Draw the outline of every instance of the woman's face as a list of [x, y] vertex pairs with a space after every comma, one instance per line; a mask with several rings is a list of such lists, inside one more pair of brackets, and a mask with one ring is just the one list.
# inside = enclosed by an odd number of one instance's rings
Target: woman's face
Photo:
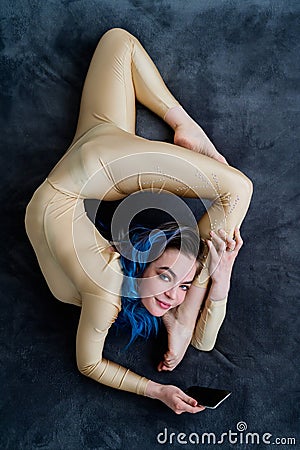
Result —
[[139, 286], [138, 290], [143, 304], [151, 314], [158, 317], [163, 315], [169, 310], [179, 305], [184, 301], [186, 294], [195, 275], [197, 267], [197, 263], [194, 257], [185, 255], [177, 249], [168, 248], [157, 260], [151, 262], [147, 267], [139, 281]]

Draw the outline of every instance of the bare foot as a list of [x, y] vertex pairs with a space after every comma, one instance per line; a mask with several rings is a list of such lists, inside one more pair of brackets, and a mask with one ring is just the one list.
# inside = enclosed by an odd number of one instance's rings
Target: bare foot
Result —
[[164, 360], [159, 363], [157, 367], [158, 371], [166, 370], [167, 371], [171, 371], [181, 362], [189, 344], [192, 338], [193, 330], [188, 329], [188, 328], [179, 322], [176, 318], [176, 307], [165, 314], [162, 319], [165, 326], [167, 330], [168, 336], [168, 351], [164, 355]]
[[216, 149], [205, 133], [199, 125], [195, 122], [190, 122], [192, 123], [180, 125], [175, 128], [174, 142], [175, 144], [205, 155], [225, 164], [229, 165], [226, 160]]

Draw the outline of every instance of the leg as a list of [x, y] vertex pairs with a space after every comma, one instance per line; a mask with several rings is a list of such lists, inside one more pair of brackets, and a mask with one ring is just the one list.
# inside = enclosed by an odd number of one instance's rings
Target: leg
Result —
[[201, 237], [205, 239], [210, 239], [209, 231], [223, 228], [232, 238], [235, 226], [240, 226], [245, 216], [250, 203], [252, 192], [252, 181], [241, 172], [233, 167], [226, 165], [206, 156], [172, 144], [156, 141], [151, 141], [116, 128], [113, 136], [103, 136], [102, 143], [106, 149], [101, 152], [102, 163], [108, 166], [115, 187], [119, 194], [125, 196], [145, 189], [164, 190], [183, 197], [208, 199], [212, 202], [211, 206], [200, 220], [198, 224]]
[[178, 307], [167, 312], [162, 319], [167, 331], [168, 337], [168, 351], [164, 354], [164, 358], [158, 365], [158, 370], [172, 370], [181, 362], [192, 339], [194, 327], [195, 327], [195, 318], [197, 318], [199, 311], [207, 291], [206, 287], [197, 287], [192, 284], [183, 303]]
[[114, 28], [105, 33], [100, 40], [92, 59], [85, 82], [82, 95], [80, 112], [77, 129], [73, 142], [77, 140], [84, 132], [103, 121], [113, 122], [121, 128], [132, 133], [135, 133], [135, 97], [143, 104], [164, 119], [175, 130], [174, 143], [181, 146], [194, 150], [226, 163], [225, 158], [219, 154], [200, 126], [187, 114], [179, 103], [172, 95], [166, 86], [153, 62], [140, 43], [133, 35], [120, 28]]
[[[184, 120], [182, 116], [187, 116], [185, 112], [178, 114], [182, 107], [167, 88], [154, 64], [137, 39], [125, 30], [119, 29], [111, 29], [101, 38], [91, 62], [83, 90], [79, 119], [75, 139], [97, 124], [104, 122], [111, 122], [127, 133], [120, 134], [120, 142], [114, 142], [121, 157], [142, 153], [142, 161], [138, 164], [133, 162], [141, 179], [145, 172], [152, 171], [154, 184], [161, 188], [161, 172], [173, 178], [169, 181], [164, 180], [166, 188], [177, 194], [188, 197], [201, 197], [210, 199], [214, 202], [209, 211], [209, 215], [205, 215], [199, 223], [199, 229], [203, 238], [209, 238], [209, 231], [216, 226], [225, 228], [228, 233], [233, 235], [234, 226], [241, 223], [248, 207], [252, 189], [250, 180], [234, 168], [224, 164], [220, 165], [212, 164], [212, 158], [196, 153], [177, 145], [141, 140], [132, 140], [135, 129], [135, 98], [158, 115], [173, 127]], [[121, 177], [116, 174], [115, 179], [121, 180], [119, 184], [124, 186], [124, 196], [141, 189], [139, 184], [130, 185], [132, 180], [122, 181], [126, 175], [126, 167], [121, 163]], [[156, 181], [155, 179], [156, 164], [153, 170], [147, 170], [149, 157], [143, 155], [147, 151], [154, 155], [156, 162], [164, 158], [167, 166], [165, 170], [160, 170]], [[110, 164], [112, 158], [108, 150], [105, 156], [106, 163]], [[182, 182], [176, 183], [174, 179], [183, 173]], [[185, 160], [188, 166], [185, 170], [179, 159]], [[238, 203], [248, 203], [240, 209]], [[118, 168], [116, 162], [113, 169]], [[218, 220], [223, 215], [223, 221]], [[178, 111], [174, 117], [174, 110]], [[174, 156], [178, 156], [176, 162]], [[163, 151], [166, 155], [162, 156]]]
[[131, 133], [135, 133], [135, 98], [147, 107], [163, 118], [169, 109], [179, 104], [166, 87], [156, 67], [138, 40], [124, 29], [114, 28], [105, 33], [100, 40], [94, 54], [88, 71], [83, 90], [78, 124], [74, 140], [75, 141], [89, 129], [102, 122], [112, 122], [122, 129]]
[[[137, 140], [132, 140], [133, 136], [126, 133], [120, 136], [120, 156], [126, 156], [129, 164], [130, 155], [138, 158], [134, 165], [139, 178], [136, 183], [132, 183], [132, 178], [124, 180], [127, 176], [123, 159], [121, 163], [120, 177], [116, 172], [115, 178], [120, 180], [119, 186], [124, 185], [125, 196], [141, 189], [140, 183], [144, 178], [146, 186], [150, 177], [144, 174], [151, 171], [151, 183], [153, 187], [163, 188], [182, 196], [207, 198], [213, 200], [213, 205], [199, 223], [199, 230], [203, 238], [209, 238], [209, 230], [221, 226], [232, 236], [234, 227], [241, 224], [248, 208], [252, 191], [252, 182], [240, 172], [232, 167], [216, 163], [210, 158], [190, 151], [178, 146], [159, 142], [152, 142], [136, 137]], [[134, 133], [135, 111], [135, 95], [138, 100], [161, 117], [166, 120], [172, 108], [180, 106], [165, 85], [157, 69], [137, 39], [125, 30], [119, 29], [110, 29], [101, 39], [97, 47], [90, 66], [85, 83], [82, 96], [80, 115], [78, 123], [77, 137], [101, 121], [112, 122], [129, 133]], [[157, 161], [164, 161], [164, 166], [157, 171]], [[156, 161], [152, 163], [153, 171], [148, 163], [153, 156]], [[119, 168], [117, 163], [112, 168], [118, 172]], [[106, 160], [110, 164], [109, 151]], [[162, 182], [162, 173], [167, 176]], [[97, 92], [95, 95], [95, 88], [98, 84]], [[150, 153], [146, 158], [145, 152]]]

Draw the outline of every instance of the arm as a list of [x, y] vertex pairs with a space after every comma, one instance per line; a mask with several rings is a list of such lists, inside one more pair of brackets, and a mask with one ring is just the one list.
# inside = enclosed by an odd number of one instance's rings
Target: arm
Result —
[[197, 401], [186, 394], [178, 387], [171, 385], [165, 385], [154, 382], [102, 357], [104, 342], [110, 327], [115, 320], [120, 309], [120, 305], [112, 302], [111, 295], [104, 291], [102, 296], [89, 293], [82, 293], [82, 309], [77, 333], [76, 346], [76, 353], [78, 369], [85, 375], [99, 382], [108, 386], [146, 396], [151, 398], [160, 400], [173, 410], [176, 414], [180, 414], [184, 412], [196, 413], [201, 411], [205, 408], [197, 405]]
[[[190, 344], [199, 350], [205, 351], [209, 351], [213, 349], [218, 333], [226, 314], [226, 308], [228, 293], [228, 283], [221, 279], [221, 286], [219, 286], [216, 280], [213, 280], [208, 288], [210, 277], [208, 267], [206, 265], [192, 283], [198, 287], [206, 288], [204, 306], [196, 312], [193, 329], [194, 329], [193, 335]], [[200, 291], [199, 296], [201, 299], [200, 308], [204, 298], [203, 289], [197, 289]]]
[[120, 305], [115, 301], [110, 300], [112, 296], [103, 290], [102, 296], [89, 293], [82, 293], [82, 309], [77, 332], [76, 343], [76, 355], [78, 368], [81, 373], [101, 383], [111, 387], [143, 395], [145, 395], [145, 390], [148, 379], [133, 372], [116, 363], [110, 361], [102, 357], [103, 348], [106, 336], [110, 327], [115, 321], [120, 310]]
[[[203, 309], [201, 312], [195, 327], [191, 344], [199, 350], [208, 351], [212, 350], [215, 344], [218, 333], [226, 314], [226, 308], [232, 270], [235, 259], [243, 243], [237, 228], [235, 234], [236, 242], [232, 239], [226, 239], [226, 235], [223, 231], [219, 231], [219, 236], [212, 232], [212, 241], [207, 241], [210, 248], [209, 270], [211, 274], [212, 283]], [[226, 250], [225, 240], [227, 243], [227, 247], [231, 248], [230, 252]]]
[[226, 308], [228, 295], [224, 291], [225, 296], [218, 300], [214, 300], [214, 285], [213, 283], [209, 292], [203, 308], [198, 319], [196, 324], [191, 342], [191, 345], [200, 350], [204, 351], [208, 351], [212, 350], [216, 342], [217, 336], [226, 314]]

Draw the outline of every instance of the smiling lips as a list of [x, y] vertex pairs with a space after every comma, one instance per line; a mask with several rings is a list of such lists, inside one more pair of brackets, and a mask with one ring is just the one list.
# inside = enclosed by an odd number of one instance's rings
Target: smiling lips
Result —
[[155, 299], [158, 303], [161, 308], [165, 309], [169, 309], [172, 305], [161, 301], [156, 298]]

